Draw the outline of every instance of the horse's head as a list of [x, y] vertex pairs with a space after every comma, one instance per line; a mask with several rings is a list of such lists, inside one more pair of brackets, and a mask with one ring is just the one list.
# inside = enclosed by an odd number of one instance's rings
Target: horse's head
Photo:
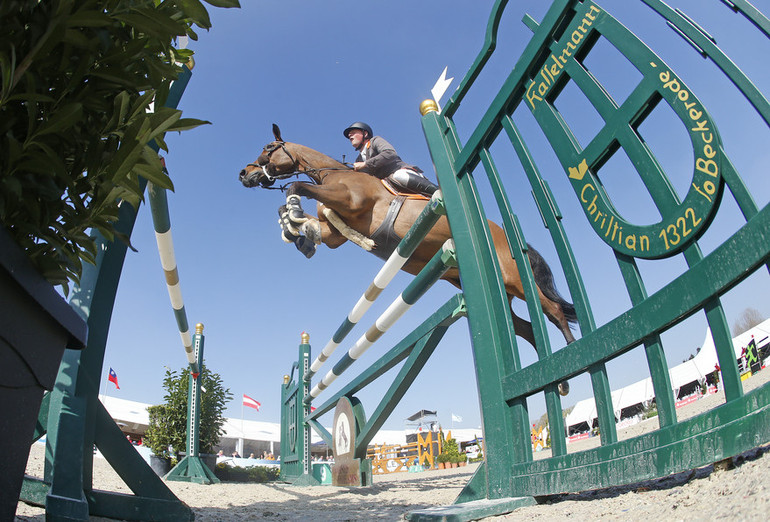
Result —
[[276, 139], [264, 147], [261, 154], [254, 163], [250, 163], [239, 173], [239, 178], [244, 186], [249, 187], [261, 186], [266, 188], [274, 184], [275, 180], [289, 177], [297, 173], [299, 161], [289, 150], [290, 145], [282, 140], [280, 130], [277, 125], [273, 124], [273, 132]]

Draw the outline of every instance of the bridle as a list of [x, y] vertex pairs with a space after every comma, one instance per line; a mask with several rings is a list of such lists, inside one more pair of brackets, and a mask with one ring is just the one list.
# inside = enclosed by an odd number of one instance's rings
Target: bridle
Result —
[[[289, 151], [282, 140], [270, 143], [264, 147], [263, 152], [267, 155], [268, 162], [263, 165], [252, 163], [246, 165], [261, 169], [268, 182], [267, 184], [261, 184], [263, 188], [284, 191], [289, 184], [273, 187], [272, 184], [277, 180], [282, 180], [305, 174], [313, 184], [320, 184], [323, 182], [314, 178], [311, 174], [317, 174], [324, 171], [339, 170], [349, 170], [331, 167], [318, 169], [310, 168], [300, 169], [300, 163]], [[266, 167], [270, 164], [270, 156], [280, 148], [288, 157], [292, 163], [293, 171], [274, 175], [269, 174]]]
[[[267, 156], [268, 162], [262, 165], [254, 163], [249, 163], [246, 165], [261, 169], [269, 184], [263, 184], [263, 188], [283, 190], [286, 187], [272, 187], [271, 185], [277, 180], [284, 179], [304, 173], [298, 170], [299, 163], [292, 155], [286, 147], [283, 141], [270, 143], [264, 147], [263, 151]], [[270, 164], [270, 156], [279, 149], [282, 149], [292, 162], [292, 166], [295, 170], [286, 174], [272, 175], [268, 172], [266, 167]]]

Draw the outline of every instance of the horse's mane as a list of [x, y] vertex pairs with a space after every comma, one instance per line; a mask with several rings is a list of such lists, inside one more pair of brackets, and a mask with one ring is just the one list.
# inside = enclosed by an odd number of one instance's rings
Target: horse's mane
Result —
[[291, 149], [296, 149], [297, 156], [298, 156], [312, 168], [330, 168], [342, 170], [352, 170], [350, 166], [346, 165], [339, 161], [323, 153], [304, 145], [291, 142], [285, 142], [285, 145], [291, 147]]

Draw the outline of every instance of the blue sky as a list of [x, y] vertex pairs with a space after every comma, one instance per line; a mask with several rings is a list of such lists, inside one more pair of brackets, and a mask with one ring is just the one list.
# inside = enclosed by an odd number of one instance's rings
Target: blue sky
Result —
[[[276, 211], [283, 198], [279, 192], [242, 188], [236, 175], [272, 138], [271, 123], [280, 124], [284, 138], [350, 161], [356, 156], [341, 132], [351, 121], [364, 120], [395, 146], [404, 160], [421, 166], [432, 180], [436, 178], [420, 124], [419, 107], [446, 65], [454, 90], [480, 50], [493, 1], [353, 1], [245, 0], [240, 10], [210, 9], [213, 28], [188, 46], [196, 51], [194, 74], [180, 105], [186, 116], [209, 120], [213, 124], [166, 138], [171, 150], [165, 157], [176, 191], [168, 196], [176, 253], [189, 323], [205, 323], [205, 362], [221, 375], [235, 397], [225, 414], [240, 418], [242, 393], [262, 402], [261, 412], [246, 408], [245, 419], [279, 422], [280, 383], [296, 358], [301, 332], [309, 332], [314, 355], [323, 347], [380, 267], [382, 262], [349, 243], [333, 251], [322, 247], [310, 261], [280, 239]], [[107, 349], [101, 389], [114, 396], [149, 403], [161, 402], [164, 365], [177, 370], [186, 364], [160, 266], [149, 209], [142, 207], [131, 239], [140, 253], [129, 253], [119, 288]], [[715, 66], [699, 57], [643, 3], [613, 0], [599, 3], [643, 38], [687, 83], [714, 116], [730, 156], [761, 207], [768, 203], [768, 133], [758, 116], [715, 75]], [[537, 162], [554, 190], [600, 326], [629, 307], [615, 260], [590, 229], [564, 174], [526, 110], [515, 113]], [[456, 427], [480, 427], [479, 408], [467, 322], [460, 320], [452, 328], [385, 427], [400, 430], [406, 417], [421, 409], [436, 409], [444, 426], [451, 427], [451, 413], [464, 418]], [[496, 54], [455, 118], [461, 139], [467, 139], [532, 34], [520, 21], [525, 12], [540, 21], [546, 9], [545, 2], [512, 1], [504, 16]], [[752, 35], [754, 27], [719, 2], [672, 1], [709, 30], [763, 92], [770, 92], [769, 41]], [[510, 165], [509, 195], [527, 238], [555, 268], [558, 288], [567, 296], [567, 288], [553, 248], [515, 160], [507, 147], [495, 145], [498, 166]], [[641, 129], [679, 190], [686, 190], [692, 175], [692, 146], [664, 109]], [[620, 157], [608, 164], [605, 182], [623, 214], [639, 223], [656, 221], [638, 181]], [[356, 374], [397, 342], [456, 291], [442, 281], [350, 370]], [[747, 306], [769, 316], [767, 272], [759, 272], [723, 298], [730, 326]], [[670, 366], [683, 361], [702, 343], [707, 324], [700, 313], [662, 336]], [[605, 59], [594, 59], [593, 70], [614, 96], [628, 91], [636, 74], [607, 50]], [[581, 138], [597, 131], [600, 122], [576, 93], [566, 91], [560, 109]], [[613, 389], [646, 377], [649, 371], [638, 348], [608, 365]], [[736, 206], [726, 194], [720, 215], [700, 244], [706, 254], [740, 226]], [[331, 360], [335, 361], [396, 297], [412, 277], [401, 273]], [[651, 294], [686, 268], [681, 258], [639, 263]], [[565, 408], [591, 395], [588, 376], [579, 376], [562, 404]], [[388, 374], [359, 396], [370, 413], [392, 377]], [[533, 423], [544, 411], [542, 396], [529, 400]], [[122, 387], [118, 392], [106, 379], [109, 366], [116, 370]], [[532, 363], [534, 351], [522, 342], [522, 363]], [[559, 333], [550, 331], [554, 350], [564, 345]]]

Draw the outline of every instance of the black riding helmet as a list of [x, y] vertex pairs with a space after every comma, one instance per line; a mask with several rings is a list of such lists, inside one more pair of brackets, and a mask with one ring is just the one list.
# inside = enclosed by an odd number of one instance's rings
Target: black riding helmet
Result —
[[367, 124], [363, 122], [355, 122], [346, 128], [343, 132], [344, 137], [349, 140], [349, 134], [351, 130], [358, 129], [364, 131], [368, 133], [368, 138], [372, 138], [374, 134], [371, 127]]

